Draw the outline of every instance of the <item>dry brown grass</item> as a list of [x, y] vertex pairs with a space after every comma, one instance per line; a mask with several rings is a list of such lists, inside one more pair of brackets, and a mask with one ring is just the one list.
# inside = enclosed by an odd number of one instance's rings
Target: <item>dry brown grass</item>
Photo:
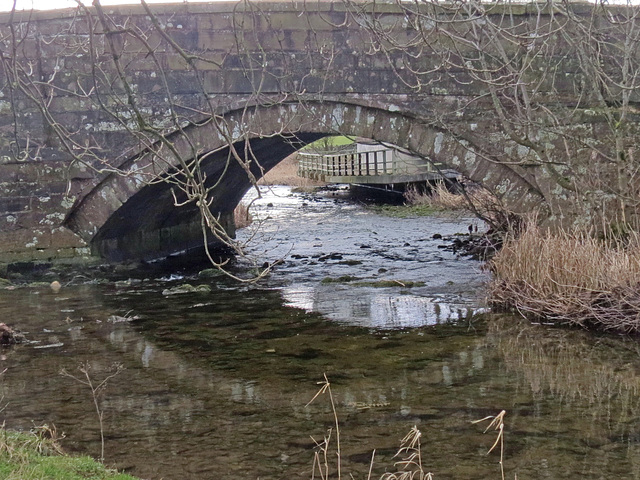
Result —
[[[337, 480], [342, 480], [343, 474], [341, 461], [342, 457], [340, 438], [340, 424], [335, 402], [330, 383], [325, 373], [323, 381], [319, 382], [320, 388], [311, 400], [307, 403], [307, 407], [313, 403], [320, 397], [326, 394], [330, 402], [333, 421], [333, 426], [329, 428], [322, 441], [318, 441], [311, 437], [316, 446], [314, 453], [313, 464], [311, 479], [330, 480], [335, 472]], [[395, 471], [383, 473], [379, 480], [434, 480], [434, 475], [426, 469], [423, 460], [421, 437], [422, 433], [415, 425], [401, 441], [400, 447], [395, 456], [399, 460], [394, 463]], [[497, 437], [492, 446], [487, 453], [491, 453], [499, 444], [500, 448], [500, 463], [501, 479], [505, 480], [504, 469], [504, 418], [507, 413], [503, 410], [498, 415], [486, 417], [472, 422], [474, 424], [489, 422], [484, 432], [497, 431]], [[366, 480], [371, 480], [376, 450], [373, 450], [369, 466], [369, 471]], [[354, 479], [353, 475], [349, 473], [349, 478]]]
[[442, 210], [447, 211], [462, 211], [469, 212], [487, 223], [494, 232], [518, 232], [521, 227], [521, 217], [511, 212], [505, 207], [497, 196], [488, 190], [473, 184], [465, 187], [462, 193], [451, 193], [443, 183], [437, 183], [431, 192], [426, 193], [410, 187], [405, 194], [405, 198], [410, 205], [424, 205], [436, 211]]
[[382, 475], [381, 480], [433, 480], [433, 473], [425, 471], [423, 463], [421, 441], [422, 433], [415, 425], [401, 441], [401, 446], [395, 456], [401, 459], [395, 463], [396, 472], [388, 472]]
[[496, 307], [520, 312], [523, 316], [600, 329], [635, 333], [640, 331], [640, 243], [637, 239], [623, 246], [616, 242], [597, 239], [584, 232], [544, 233], [531, 222], [517, 238], [508, 238], [502, 249], [494, 258], [491, 265], [495, 277], [490, 287], [490, 301]]
[[468, 207], [468, 203], [464, 195], [449, 192], [443, 183], [437, 183], [429, 193], [420, 190], [414, 187], [409, 187], [406, 191], [404, 195], [406, 202], [410, 205], [425, 205], [437, 210], [466, 210]]
[[258, 183], [262, 185], [283, 185], [295, 187], [312, 187], [325, 185], [325, 183], [298, 176], [298, 162], [296, 154], [293, 154], [286, 158], [263, 176]]

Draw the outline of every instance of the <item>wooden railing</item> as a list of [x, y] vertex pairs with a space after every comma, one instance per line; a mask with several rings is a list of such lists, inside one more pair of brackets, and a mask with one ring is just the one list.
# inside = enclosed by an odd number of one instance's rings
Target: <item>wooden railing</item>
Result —
[[411, 161], [399, 158], [391, 148], [371, 151], [343, 154], [317, 154], [301, 152], [298, 155], [298, 174], [303, 177], [326, 180], [330, 177], [365, 177], [393, 175], [406, 175], [426, 173], [431, 171], [430, 164], [415, 157], [409, 157]]

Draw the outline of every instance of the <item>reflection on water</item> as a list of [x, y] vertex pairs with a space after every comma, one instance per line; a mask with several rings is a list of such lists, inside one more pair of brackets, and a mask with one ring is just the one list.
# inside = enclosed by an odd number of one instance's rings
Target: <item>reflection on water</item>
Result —
[[[252, 209], [259, 230], [247, 229], [239, 233], [240, 240], [251, 239], [250, 252], [272, 262], [284, 257], [285, 262], [277, 267], [269, 283], [280, 289], [287, 305], [318, 313], [338, 322], [376, 328], [400, 328], [434, 324], [466, 318], [478, 310], [478, 296], [487, 277], [478, 263], [438, 249], [442, 242], [433, 235], [452, 235], [467, 230], [468, 225], [478, 221], [468, 218], [394, 218], [383, 216], [341, 199], [292, 194], [289, 187], [262, 187], [262, 198], [254, 201]], [[380, 288], [356, 286], [352, 283], [320, 283], [322, 278], [335, 279], [345, 275], [372, 284], [388, 281], [397, 282], [397, 287]], [[420, 282], [423, 287], [401, 288], [405, 281]], [[252, 190], [244, 202], [249, 203], [256, 195]]]
[[283, 287], [282, 294], [286, 305], [303, 309], [308, 312], [319, 312], [325, 317], [337, 321], [379, 329], [397, 329], [449, 323], [469, 318], [475, 313], [482, 313], [482, 309], [448, 303], [446, 299], [433, 296], [420, 296], [407, 293], [397, 293], [393, 291], [378, 292], [376, 288], [355, 287], [360, 292], [357, 297], [353, 295], [354, 287], [344, 286], [326, 289], [318, 285], [298, 285]]
[[[332, 422], [330, 405], [322, 402], [306, 407], [325, 371], [332, 381], [342, 425], [344, 469], [363, 479], [372, 449], [377, 448], [376, 476], [392, 465], [399, 439], [415, 424], [424, 432], [425, 462], [440, 478], [498, 478], [497, 457], [485, 455], [493, 440], [471, 421], [507, 409], [506, 466], [510, 477], [527, 478], [640, 478], [638, 399], [638, 349], [633, 341], [616, 338], [597, 338], [578, 332], [538, 329], [505, 317], [479, 322], [464, 321], [396, 330], [370, 330], [336, 323], [282, 304], [277, 291], [252, 289], [244, 291], [220, 290], [203, 302], [202, 293], [165, 297], [160, 293], [167, 283], [150, 281], [122, 290], [110, 285], [67, 287], [62, 295], [28, 289], [0, 292], [0, 315], [12, 317], [36, 343], [3, 350], [2, 368], [8, 367], [1, 387], [7, 406], [3, 413], [9, 427], [28, 428], [34, 423], [50, 422], [66, 433], [65, 447], [98, 455], [99, 433], [89, 394], [83, 387], [57, 374], [62, 367], [72, 371], [80, 361], [90, 360], [97, 379], [115, 362], [122, 362], [127, 369], [110, 383], [104, 398], [108, 461], [143, 477], [156, 479], [261, 478], [309, 478], [314, 445], [309, 436], [321, 437]], [[132, 309], [139, 319], [128, 323], [105, 322], [111, 314], [121, 315]], [[63, 343], [60, 347], [38, 350], [36, 346]], [[72, 317], [61, 311], [69, 306], [75, 309]]]
[[[640, 479], [640, 351], [635, 340], [618, 337], [598, 337], [579, 331], [551, 330], [522, 323], [510, 317], [469, 318], [465, 309], [476, 306], [464, 293], [435, 278], [422, 289], [379, 289], [320, 283], [325, 273], [314, 274], [316, 266], [331, 272], [347, 267], [332, 259], [330, 267], [312, 258], [283, 267], [301, 282], [274, 275], [268, 289], [235, 285], [221, 278], [207, 280], [213, 292], [165, 296], [161, 292], [185, 280], [171, 279], [69, 286], [54, 294], [47, 288], [0, 289], [0, 318], [20, 326], [32, 343], [0, 351], [0, 369], [8, 368], [0, 384], [0, 396], [6, 405], [1, 418], [12, 428], [28, 428], [35, 423], [53, 423], [67, 435], [63, 443], [68, 450], [100, 455], [99, 430], [89, 391], [84, 386], [58, 374], [62, 367], [72, 372], [80, 362], [90, 361], [94, 377], [100, 379], [116, 361], [127, 368], [107, 386], [104, 397], [107, 462], [147, 479], [310, 479], [315, 438], [321, 438], [334, 421], [327, 400], [307, 406], [325, 372], [331, 381], [341, 424], [344, 471], [366, 479], [373, 448], [377, 453], [372, 479], [392, 468], [399, 441], [414, 424], [423, 431], [423, 463], [440, 479], [499, 478], [498, 456], [485, 454], [495, 439], [472, 421], [506, 410], [505, 464], [508, 478]], [[374, 279], [376, 261], [388, 254], [367, 239], [380, 254], [362, 258], [358, 275]], [[409, 267], [408, 260], [386, 278], [429, 277], [424, 269]], [[425, 241], [421, 259], [438, 255], [436, 246]], [[408, 247], [399, 247], [390, 253], [406, 257]], [[108, 321], [113, 316], [137, 318], [131, 321]]]
[[588, 333], [582, 334], [560, 330], [550, 331], [539, 325], [523, 325], [515, 322], [509, 317], [503, 318], [498, 317], [491, 323], [487, 338], [488, 344], [498, 349], [504, 357], [504, 363], [507, 368], [518, 375], [523, 383], [529, 386], [534, 397], [539, 398], [549, 395], [559, 398], [567, 408], [571, 408], [575, 405], [588, 410], [590, 418], [605, 416], [610, 432], [623, 428], [631, 421], [636, 421], [640, 410], [640, 364], [634, 360], [640, 357], [640, 346], [635, 340], [606, 337], [595, 339]]

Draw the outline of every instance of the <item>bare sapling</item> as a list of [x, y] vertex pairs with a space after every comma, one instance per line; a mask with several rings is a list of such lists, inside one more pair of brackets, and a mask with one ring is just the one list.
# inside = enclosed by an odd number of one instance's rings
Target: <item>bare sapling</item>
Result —
[[125, 368], [122, 364], [116, 363], [111, 366], [108, 374], [99, 382], [91, 377], [91, 363], [88, 361], [77, 366], [81, 375], [76, 376], [63, 369], [60, 372], [61, 375], [71, 378], [81, 384], [86, 386], [90, 389], [95, 410], [98, 418], [99, 424], [101, 444], [101, 450], [100, 461], [104, 462], [104, 452], [105, 448], [103, 419], [104, 417], [104, 410], [101, 405], [101, 399], [110, 380], [120, 374]]

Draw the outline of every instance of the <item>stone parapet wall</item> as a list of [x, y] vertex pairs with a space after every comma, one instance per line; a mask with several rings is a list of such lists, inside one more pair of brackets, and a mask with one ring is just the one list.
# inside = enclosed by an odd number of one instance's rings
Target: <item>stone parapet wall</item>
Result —
[[[167, 232], [188, 232], [196, 213], [173, 214], [168, 188], [142, 192], [149, 177], [139, 181], [130, 169], [143, 164], [159, 133], [174, 140], [183, 159], [192, 159], [215, 149], [279, 133], [309, 138], [336, 133], [357, 135], [398, 145], [453, 168], [501, 193], [517, 211], [541, 204], [551, 216], [569, 215], [574, 197], [558, 185], [557, 175], [567, 175], [572, 169], [563, 167], [552, 175], [532, 150], [513, 140], [498, 121], [486, 84], [476, 81], [468, 69], [456, 66], [456, 59], [473, 47], [462, 42], [444, 69], [443, 59], [415, 41], [416, 30], [405, 10], [393, 3], [281, 2], [224, 2], [152, 5], [153, 18], [140, 6], [104, 6], [105, 24], [94, 8], [30, 13], [0, 14], [0, 46], [5, 60], [0, 67], [0, 260], [56, 257], [86, 253], [96, 237], [104, 245], [118, 245], [117, 238], [164, 239]], [[578, 161], [588, 161], [594, 151], [580, 146], [599, 141], [605, 118], [590, 97], [576, 91], [576, 85], [584, 83], [580, 67], [561, 34], [556, 34], [550, 55], [559, 75], [537, 79], [538, 61], [535, 57], [522, 82], [538, 82], [536, 100], [559, 120], [542, 128], [538, 139], [565, 164], [569, 144]], [[513, 35], [549, 18], [550, 8], [535, 4], [487, 6], [488, 20], [508, 17], [519, 26]], [[221, 187], [214, 205], [219, 213], [227, 216], [249, 183], [231, 176]], [[292, 148], [282, 139], [271, 159], [265, 151], [260, 162], [269, 167]], [[447, 5], [425, 4], [418, 8], [446, 20], [453, 14]], [[528, 51], [521, 43], [506, 40], [501, 49], [506, 56]], [[389, 34], [377, 41], [367, 29], [367, 22], [373, 22]], [[593, 6], [576, 4], [573, 13], [589, 19]], [[199, 126], [214, 117], [226, 135]], [[421, 27], [436, 37], [442, 34], [420, 15]], [[190, 152], [183, 141], [184, 131], [193, 136], [197, 150]], [[180, 164], [171, 159], [156, 172], [163, 175]], [[458, 34], [466, 35], [475, 22], [461, 22]], [[142, 217], [146, 208], [149, 212], [138, 232], [132, 218]], [[124, 168], [131, 175], [116, 180], [114, 170]], [[210, 162], [206, 167], [211, 173], [221, 170]], [[26, 87], [16, 88], [16, 73]], [[103, 248], [93, 245], [95, 254], [104, 254]], [[273, 105], [286, 107], [274, 115]], [[223, 166], [223, 154], [216, 161]]]

